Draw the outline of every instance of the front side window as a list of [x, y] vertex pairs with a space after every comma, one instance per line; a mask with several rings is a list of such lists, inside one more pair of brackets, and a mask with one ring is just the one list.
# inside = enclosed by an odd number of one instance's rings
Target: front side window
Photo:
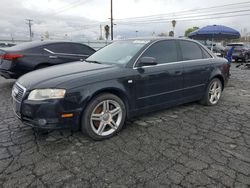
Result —
[[201, 48], [198, 46], [199, 45], [195, 43], [190, 41], [180, 41], [180, 45], [183, 59], [184, 61], [189, 60], [203, 59], [203, 54]]
[[142, 56], [143, 57], [153, 57], [155, 58], [157, 63], [160, 64], [172, 62], [174, 62], [178, 61], [178, 56], [176, 44], [174, 40], [168, 40], [164, 41], [160, 41], [155, 43], [146, 50]]
[[47, 49], [55, 53], [61, 53], [72, 54], [73, 52], [71, 46], [72, 45], [61, 43], [57, 43], [59, 44], [51, 44], [46, 47]]

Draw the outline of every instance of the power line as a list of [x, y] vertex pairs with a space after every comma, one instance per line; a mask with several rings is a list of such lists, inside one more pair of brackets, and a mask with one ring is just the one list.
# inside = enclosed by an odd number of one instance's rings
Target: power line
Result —
[[[186, 19], [180, 19], [176, 20], [179, 21], [180, 23], [180, 21], [184, 22], [189, 21], [207, 20], [216, 19], [221, 19], [235, 17], [249, 16], [250, 14], [250, 13], [248, 14], [240, 14], [232, 15], [224, 16], [212, 17], [202, 18]], [[171, 21], [171, 19], [167, 20], [164, 20], [164, 22], [162, 21], [147, 22], [141, 23], [128, 23], [124, 24], [120, 23], [119, 25], [135, 25], [146, 24], [144, 25], [151, 24], [157, 24], [161, 23], [161, 24]]]
[[233, 6], [240, 5], [250, 4], [250, 1], [244, 1], [246, 2], [235, 3], [223, 5], [214, 6], [201, 8], [193, 9], [182, 11], [173, 12], [165, 14], [160, 14], [144, 16], [136, 17], [126, 18], [120, 19], [116, 19], [117, 21], [128, 20], [133, 19], [131, 20], [139, 19], [143, 19], [159, 17], [172, 15], [177, 14], [181, 14], [190, 12], [192, 13], [201, 11], [206, 10], [216, 9], [220, 8], [224, 8], [229, 6]]
[[[185, 14], [181, 16], [174, 16], [176, 17], [170, 16], [166, 17], [166, 15], [176, 14], [181, 12], [175, 12], [168, 14], [162, 14], [160, 15], [165, 15], [165, 17], [158, 18], [152, 19], [154, 18], [149, 19], [149, 16], [140, 17], [141, 19], [144, 18], [144, 20], [140, 20], [134, 19], [131, 21], [121, 21], [127, 19], [118, 19], [116, 23], [118, 23], [118, 25], [127, 25], [148, 24], [152, 24], [166, 22], [170, 21], [174, 19], [178, 21], [190, 21], [199, 20], [218, 19], [245, 16], [250, 15], [248, 14], [238, 14], [240, 13], [249, 12], [250, 10], [250, 9], [241, 9], [244, 8], [240, 6], [241, 10], [229, 11], [228, 10], [232, 9], [232, 7], [228, 9], [227, 10], [227, 11], [216, 12], [212, 11], [204, 11], [209, 13], [204, 14], [198, 13], [200, 14], [193, 15], [194, 13], [189, 14]], [[198, 9], [201, 10], [215, 8], [232, 6], [249, 4], [250, 2], [250, 1], [246, 1], [248, 2], [244, 2], [231, 4], [209, 7]], [[84, 25], [84, 29], [92, 28], [97, 27], [101, 24], [106, 24], [109, 22], [95, 22], [97, 23], [86, 25]], [[187, 11], [181, 11], [184, 12], [189, 12]], [[77, 31], [80, 31], [83, 29], [81, 29]], [[189, 10], [189, 11], [193, 11], [194, 9], [193, 10]], [[229, 14], [230, 15], [225, 15], [225, 14]], [[131, 18], [126, 18], [129, 19], [133, 19]], [[72, 31], [72, 32], [76, 32], [76, 31]]]
[[177, 20], [191, 18], [212, 16], [218, 15], [231, 14], [240, 13], [249, 12], [250, 10], [250, 9], [245, 9], [243, 10], [232, 11], [222, 12], [216, 12], [212, 13], [204, 14], [189, 16], [184, 16], [170, 17], [162, 18], [152, 19], [137, 21], [132, 21], [122, 22], [118, 22], [119, 24], [132, 23], [138, 23], [136, 24], [147, 22], [145, 23], [150, 22], [150, 23], [152, 22], [159, 21], [163, 21], [171, 19], [175, 19]]
[[59, 14], [68, 10], [76, 7], [80, 5], [81, 4], [85, 3], [86, 1], [87, 0], [83, 1], [78, 1], [80, 0], [76, 1], [72, 3], [68, 6], [65, 6], [63, 9], [59, 10], [53, 14]]

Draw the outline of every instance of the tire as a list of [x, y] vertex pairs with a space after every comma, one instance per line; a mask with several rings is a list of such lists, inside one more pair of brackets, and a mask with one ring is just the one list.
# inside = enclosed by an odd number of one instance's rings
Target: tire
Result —
[[244, 58], [244, 62], [247, 63], [249, 58], [249, 54], [246, 54]]
[[201, 101], [200, 100], [201, 104], [208, 106], [212, 106], [215, 105], [219, 102], [222, 92], [222, 84], [220, 80], [221, 79], [215, 78], [213, 79], [209, 82], [209, 83], [207, 87], [204, 95], [202, 100]]
[[120, 98], [115, 95], [108, 93], [104, 93], [99, 95], [98, 95], [90, 101], [82, 115], [81, 124], [81, 128], [82, 132], [91, 138], [95, 140], [101, 140], [109, 138], [113, 136], [119, 132], [122, 128], [124, 124], [126, 116], [126, 108], [124, 103]]

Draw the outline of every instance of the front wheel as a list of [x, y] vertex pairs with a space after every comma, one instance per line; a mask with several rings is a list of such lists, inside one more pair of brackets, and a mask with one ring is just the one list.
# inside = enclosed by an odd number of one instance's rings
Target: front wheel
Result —
[[221, 97], [222, 91], [222, 85], [221, 81], [217, 78], [215, 78], [211, 80], [210, 83], [209, 83], [204, 96], [202, 100], [201, 101], [202, 104], [209, 106], [216, 105], [219, 101]]
[[82, 117], [81, 126], [82, 132], [86, 134], [90, 137], [95, 140], [101, 140], [112, 137], [115, 134], [121, 129], [125, 121], [126, 115], [126, 108], [123, 101], [118, 97], [115, 95], [109, 93], [106, 93], [99, 95], [92, 100], [90, 102], [83, 113]]

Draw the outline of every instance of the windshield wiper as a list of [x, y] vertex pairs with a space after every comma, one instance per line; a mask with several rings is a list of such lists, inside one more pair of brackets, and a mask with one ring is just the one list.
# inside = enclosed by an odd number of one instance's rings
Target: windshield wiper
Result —
[[85, 62], [98, 64], [103, 64], [97, 61], [89, 60], [85, 60]]

